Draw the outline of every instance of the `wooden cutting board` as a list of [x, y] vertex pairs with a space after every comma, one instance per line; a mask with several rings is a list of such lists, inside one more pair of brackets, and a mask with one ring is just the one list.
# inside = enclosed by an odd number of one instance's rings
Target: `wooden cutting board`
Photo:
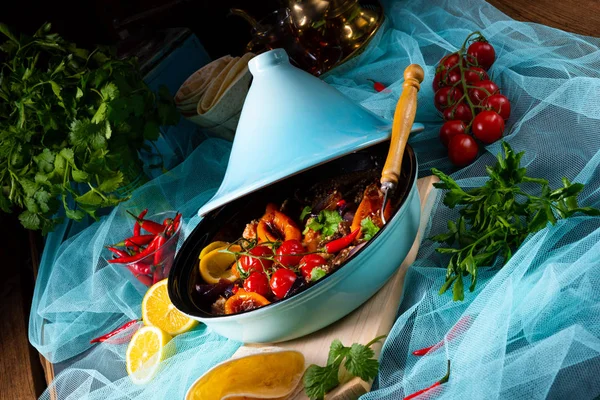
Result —
[[[383, 335], [387, 335], [393, 326], [402, 295], [404, 280], [408, 267], [412, 264], [416, 257], [420, 243], [422, 233], [425, 228], [431, 212], [433, 201], [427, 201], [433, 188], [433, 183], [439, 179], [433, 175], [417, 180], [417, 186], [421, 201], [421, 220], [419, 232], [411, 249], [399, 269], [390, 279], [387, 284], [363, 305], [345, 317], [331, 325], [307, 336], [290, 341], [274, 344], [275, 347], [300, 351], [305, 357], [307, 365], [313, 364], [326, 365], [330, 344], [335, 339], [340, 339], [345, 346], [349, 346], [354, 343], [366, 344], [374, 338]], [[354, 378], [328, 394], [325, 400], [354, 400], [370, 390], [372, 382], [365, 382], [358, 378]], [[252, 344], [240, 347], [232, 357], [236, 357], [255, 352], [261, 348], [274, 345], [264, 345]], [[298, 393], [290, 400], [309, 400], [300, 387]], [[372, 347], [378, 357], [381, 349], [381, 342]]]

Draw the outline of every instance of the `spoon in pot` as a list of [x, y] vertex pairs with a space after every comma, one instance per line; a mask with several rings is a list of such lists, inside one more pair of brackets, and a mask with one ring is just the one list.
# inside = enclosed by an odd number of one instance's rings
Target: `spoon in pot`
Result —
[[380, 181], [381, 187], [375, 183], [368, 185], [365, 189], [362, 200], [356, 212], [350, 229], [353, 231], [362, 227], [363, 220], [368, 217], [378, 226], [385, 225], [387, 218], [391, 212], [388, 201], [398, 184], [401, 173], [401, 168], [403, 156], [407, 142], [415, 117], [417, 106], [417, 94], [424, 76], [424, 70], [417, 64], [411, 64], [404, 70], [404, 77], [403, 90], [396, 107], [392, 127], [390, 146]]
[[389, 198], [397, 186], [400, 178], [402, 161], [405, 149], [411, 130], [414, 121], [417, 108], [417, 94], [420, 88], [420, 84], [424, 78], [424, 72], [421, 66], [417, 64], [411, 64], [404, 70], [404, 77], [403, 90], [396, 107], [393, 120], [390, 147], [382, 173], [380, 181], [380, 189], [383, 195], [383, 201], [380, 210], [381, 219], [384, 225], [386, 223], [385, 210]]

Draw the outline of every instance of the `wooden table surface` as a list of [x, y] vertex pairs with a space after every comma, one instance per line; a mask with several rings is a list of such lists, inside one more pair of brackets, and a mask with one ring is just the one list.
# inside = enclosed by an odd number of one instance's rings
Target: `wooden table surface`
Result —
[[[22, 304], [28, 305], [27, 297], [32, 295], [30, 282], [24, 282], [22, 274], [15, 274], [13, 269], [13, 273], [5, 275], [11, 277], [2, 281], [0, 288], [0, 302], [6, 305], [13, 304], [18, 306], [8, 308], [2, 312], [0, 331], [0, 348], [1, 352], [0, 363], [0, 399], [11, 399], [15, 400], [36, 398], [42, 389], [44, 377], [37, 358], [27, 340], [28, 310], [23, 309]], [[539, 23], [579, 34], [600, 37], [600, 0], [527, 0], [489, 0], [490, 3], [511, 17], [517, 20]], [[5, 266], [11, 265], [18, 269], [21, 265], [4, 262]], [[21, 236], [21, 240], [27, 240], [25, 236]]]

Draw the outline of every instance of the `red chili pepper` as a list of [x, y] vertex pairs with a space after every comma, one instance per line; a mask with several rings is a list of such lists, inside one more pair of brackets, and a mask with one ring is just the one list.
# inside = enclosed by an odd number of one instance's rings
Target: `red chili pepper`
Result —
[[156, 243], [159, 237], [158, 234], [155, 238], [145, 249], [134, 255], [125, 257], [121, 257], [114, 259], [108, 260], [109, 263], [130, 263], [138, 261], [152, 253], [156, 248]]
[[332, 253], [336, 253], [348, 247], [356, 238], [360, 232], [360, 228], [357, 228], [349, 234], [341, 238], [337, 239], [325, 244], [325, 251], [330, 254]]
[[165, 218], [163, 221], [162, 225], [165, 226], [171, 225], [172, 224], [174, 220], [171, 218]]
[[[471, 322], [471, 318], [469, 315], [465, 315], [451, 328], [447, 335], [447, 341], [453, 340], [457, 336], [459, 332], [458, 332], [461, 328], [469, 326]], [[436, 350], [444, 345], [444, 339], [436, 344], [431, 346], [413, 351], [412, 354], [416, 356], [423, 356], [431, 351]]]
[[155, 269], [153, 275], [153, 284], [161, 280], [163, 274], [162, 273], [163, 269], [162, 267], [163, 257], [164, 251], [163, 246], [167, 240], [167, 237], [165, 233], [160, 233], [158, 237], [156, 244], [156, 251], [154, 254], [154, 265]]
[[343, 199], [339, 200], [336, 204], [336, 207], [340, 208], [344, 206], [345, 204], [346, 206], [346, 201]]
[[139, 247], [144, 246], [151, 242], [155, 237], [157, 235], [148, 234], [146, 235], [133, 236], [122, 241], [118, 243], [112, 245], [112, 247], [132, 247], [137, 246]]
[[128, 257], [129, 255], [126, 251], [118, 249], [114, 247], [110, 247], [110, 246], [106, 248], [115, 254], [119, 257]]
[[152, 279], [146, 274], [142, 274], [138, 272], [137, 271], [132, 265], [128, 265], [127, 267], [132, 274], [143, 284], [147, 286], [151, 286], [152, 284]]
[[382, 83], [371, 79], [366, 79], [368, 80], [372, 82], [373, 82], [373, 87], [377, 92], [381, 92], [385, 90], [386, 90], [386, 86]]
[[178, 229], [181, 221], [182, 215], [181, 213], [177, 213], [174, 219], [173, 228], [174, 226], [174, 232], [177, 232]]
[[403, 399], [405, 400], [409, 400], [414, 398], [439, 386], [440, 386], [445, 383], [448, 382], [450, 375], [450, 360], [448, 360], [447, 374], [440, 380], [436, 382], [430, 386], [426, 388], [412, 394], [411, 394]]
[[137, 319], [133, 320], [126, 323], [120, 327], [106, 334], [96, 338], [93, 339], [89, 342], [92, 343], [103, 342], [112, 337], [122, 332], [127, 329], [131, 326], [139, 322], [141, 320]]
[[141, 225], [141, 228], [155, 235], [156, 235], [164, 231], [164, 227], [163, 225], [150, 220], [148, 220], [141, 218], [136, 217], [136, 216], [129, 211], [127, 211], [130, 215], [136, 219], [137, 223]]
[[[134, 224], [133, 232], [134, 236], [139, 236], [140, 234], [141, 225], [136, 221], [135, 226]], [[137, 219], [142, 220], [148, 212], [148, 209], [144, 209], [139, 215]]]

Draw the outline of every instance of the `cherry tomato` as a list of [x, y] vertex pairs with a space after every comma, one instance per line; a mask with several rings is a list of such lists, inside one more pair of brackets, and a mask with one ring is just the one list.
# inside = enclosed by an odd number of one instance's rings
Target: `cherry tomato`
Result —
[[449, 86], [452, 86], [461, 80], [461, 74], [459, 68], [453, 68], [453, 69], [446, 72], [442, 73], [443, 83]]
[[456, 103], [463, 97], [463, 93], [460, 89], [453, 87], [443, 87], [437, 91], [434, 96], [434, 104], [436, 108], [440, 111], [442, 111], [446, 108]]
[[492, 110], [498, 113], [505, 121], [509, 118], [511, 110], [511, 106], [509, 100], [503, 95], [498, 93], [488, 97], [484, 100], [483, 105], [487, 108]]
[[277, 249], [275, 259], [281, 264], [286, 267], [293, 267], [298, 265], [303, 256], [296, 256], [295, 254], [303, 253], [307, 251], [306, 250], [300, 241], [295, 239], [293, 240], [288, 240], [283, 242], [281, 246]]
[[437, 72], [434, 77], [432, 85], [434, 92], [434, 93], [438, 90], [444, 86], [445, 86], [441, 80], [442, 72]]
[[[264, 269], [268, 269], [273, 265], [273, 260], [261, 259], [245, 255], [239, 258], [238, 267], [242, 271], [246, 273], [250, 273], [256, 271], [262, 272]], [[264, 257], [273, 256], [273, 253], [270, 247], [264, 246], [256, 246], [247, 252], [255, 256]]]
[[446, 121], [457, 120], [463, 121], [466, 125], [470, 124], [470, 123], [473, 118], [473, 116], [470, 108], [465, 102], [454, 105], [453, 107], [447, 108], [443, 111], [443, 116]]
[[443, 66], [447, 71], [456, 65], [457, 65], [460, 60], [458, 53], [454, 53], [447, 55], [440, 60], [439, 65]]
[[297, 278], [296, 274], [292, 271], [288, 269], [284, 268], [280, 268], [273, 274], [270, 280], [270, 287], [275, 296], [280, 299], [284, 298], [291, 288]]
[[505, 127], [504, 119], [495, 111], [482, 111], [474, 119], [472, 127], [472, 131], [476, 138], [487, 144], [495, 142], [502, 137]]
[[441, 142], [445, 145], [447, 148], [452, 137], [458, 134], [464, 134], [466, 130], [466, 127], [464, 122], [460, 120], [451, 120], [444, 123], [441, 128], [439, 136]]
[[477, 67], [470, 67], [469, 69], [465, 70], [464, 74], [465, 78], [465, 82], [469, 85], [472, 85], [477, 82], [484, 80], [489, 80], [489, 77], [486, 71], [481, 68]]
[[476, 82], [472, 85], [476, 87], [469, 90], [468, 96], [474, 104], [478, 105], [482, 103], [486, 98], [498, 92], [499, 90], [497, 85], [493, 81], [489, 80], [484, 80], [482, 81]]
[[474, 139], [469, 135], [460, 133], [452, 137], [449, 143], [448, 152], [450, 160], [454, 165], [462, 167], [472, 163], [476, 159], [478, 152], [478, 146]]
[[244, 282], [243, 287], [248, 292], [254, 292], [259, 294], [263, 296], [268, 296], [270, 293], [270, 289], [269, 280], [264, 272], [252, 272]]
[[494, 62], [495, 58], [495, 51], [492, 45], [485, 41], [477, 41], [472, 43], [467, 50], [467, 55], [471, 56], [477, 60], [477, 64], [483, 69], [488, 70]]
[[312, 280], [311, 279], [313, 268], [320, 267], [327, 264], [327, 261], [321, 256], [317, 254], [310, 254], [303, 257], [300, 262], [300, 270], [304, 278], [308, 281]]

